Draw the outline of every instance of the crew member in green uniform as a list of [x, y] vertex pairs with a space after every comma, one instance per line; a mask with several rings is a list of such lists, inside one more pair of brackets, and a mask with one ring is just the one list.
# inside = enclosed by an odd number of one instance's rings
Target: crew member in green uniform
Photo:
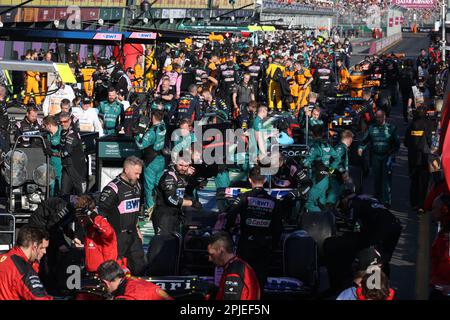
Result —
[[172, 134], [173, 144], [172, 152], [176, 154], [180, 154], [183, 150], [188, 152], [192, 151], [192, 144], [196, 142], [196, 138], [193, 129], [193, 125], [192, 120], [186, 118], [181, 120], [180, 119], [179, 127], [177, 131]]
[[264, 122], [266, 119], [268, 114], [268, 110], [267, 106], [263, 105], [259, 105], [257, 111], [257, 115], [254, 119], [252, 126], [252, 132], [249, 136], [249, 159], [251, 162], [251, 166], [255, 165], [257, 159], [260, 160], [267, 157], [267, 146], [266, 139], [268, 138], [266, 135], [266, 130], [264, 127]]
[[338, 155], [337, 153], [330, 144], [322, 139], [324, 130], [323, 126], [317, 125], [311, 128], [314, 139], [308, 155], [302, 163], [308, 168], [313, 168], [312, 172], [314, 173], [313, 179], [313, 185], [309, 193], [307, 203], [306, 201], [305, 208], [310, 212], [320, 212], [325, 208], [326, 202], [326, 195], [329, 185], [329, 173], [331, 165], [331, 159], [337, 159]]
[[353, 133], [349, 130], [344, 130], [341, 135], [341, 142], [334, 148], [337, 153], [337, 157], [331, 166], [332, 168], [336, 168], [332, 174], [330, 178], [330, 187], [327, 198], [327, 202], [330, 206], [334, 206], [337, 202], [341, 195], [343, 190], [343, 183], [350, 180], [349, 171], [349, 149], [353, 141]]
[[60, 150], [60, 143], [61, 129], [57, 122], [56, 118], [53, 116], [48, 116], [44, 118], [43, 123], [45, 128], [49, 133], [47, 138], [50, 143], [50, 164], [53, 168], [55, 172], [55, 182], [50, 185], [50, 196], [54, 197], [58, 195], [61, 189], [62, 165], [61, 158], [59, 154]]
[[396, 127], [392, 124], [386, 122], [386, 116], [384, 110], [378, 110], [376, 113], [376, 124], [369, 127], [369, 129], [364, 136], [358, 151], [359, 156], [362, 156], [364, 151], [369, 144], [371, 145], [372, 164], [372, 168], [374, 176], [375, 192], [376, 197], [386, 206], [391, 206], [392, 166], [395, 160], [395, 153], [400, 149], [400, 143]]
[[157, 186], [165, 168], [165, 159], [162, 153], [162, 149], [164, 149], [166, 130], [165, 124], [163, 120], [164, 114], [163, 110], [156, 110], [152, 112], [152, 125], [145, 133], [141, 133], [135, 136], [135, 140], [138, 148], [144, 151], [143, 159], [145, 164], [144, 175], [144, 188], [146, 207], [146, 215], [151, 217], [154, 207], [153, 191], [156, 185]]
[[108, 101], [102, 101], [99, 106], [99, 117], [103, 120], [104, 134], [107, 135], [113, 135], [120, 131], [119, 124], [122, 122], [124, 113], [123, 106], [117, 99], [117, 94], [116, 89], [112, 87], [108, 89]]

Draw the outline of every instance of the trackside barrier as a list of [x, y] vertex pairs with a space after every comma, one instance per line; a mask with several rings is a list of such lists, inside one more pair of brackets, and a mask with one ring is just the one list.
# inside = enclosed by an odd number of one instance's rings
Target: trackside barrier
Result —
[[387, 37], [381, 39], [373, 42], [370, 49], [369, 50], [369, 55], [372, 55], [377, 54], [393, 45], [402, 40], [402, 35], [403, 34], [400, 33]]

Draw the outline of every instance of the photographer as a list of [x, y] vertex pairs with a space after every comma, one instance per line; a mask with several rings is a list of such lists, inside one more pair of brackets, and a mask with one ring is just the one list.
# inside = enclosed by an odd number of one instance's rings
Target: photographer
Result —
[[[97, 213], [95, 200], [90, 195], [83, 195], [78, 197], [75, 203], [75, 211], [76, 219], [84, 230], [85, 234], [84, 240], [85, 262], [86, 271], [92, 273], [96, 273], [99, 266], [104, 262], [108, 260], [117, 260], [118, 256], [117, 238], [113, 228], [105, 218]], [[74, 242], [79, 244], [83, 243], [75, 237]]]

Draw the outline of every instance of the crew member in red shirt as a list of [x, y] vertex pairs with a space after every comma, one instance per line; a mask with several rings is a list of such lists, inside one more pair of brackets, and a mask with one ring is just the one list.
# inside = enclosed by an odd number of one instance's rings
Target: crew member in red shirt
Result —
[[[114, 230], [107, 220], [102, 216], [97, 214], [95, 201], [90, 195], [83, 195], [78, 198], [75, 204], [75, 208], [76, 216], [82, 227], [87, 231], [84, 239], [85, 259], [85, 264], [87, 272], [95, 273], [100, 265], [107, 260], [117, 260], [118, 254], [117, 238]], [[78, 239], [75, 239], [76, 244], [80, 242]]]
[[158, 286], [150, 282], [140, 279], [126, 277], [125, 273], [120, 265], [115, 260], [109, 260], [100, 265], [97, 271], [99, 277], [102, 281], [108, 292], [113, 296], [114, 300], [173, 300], [167, 293]]
[[254, 271], [246, 262], [236, 256], [233, 252], [233, 243], [228, 233], [224, 232], [220, 232], [213, 235], [209, 242], [208, 249], [209, 261], [219, 267], [223, 267], [223, 273], [220, 282], [219, 292], [216, 297], [216, 300], [260, 300], [260, 288], [258, 280]]
[[17, 246], [5, 254], [0, 255], [0, 300], [53, 300], [47, 293], [38, 276], [39, 266], [39, 260], [45, 255], [49, 242], [49, 234], [44, 230], [39, 228], [28, 226], [23, 226], [19, 232], [17, 240]]
[[437, 300], [450, 300], [450, 194], [443, 194], [435, 199], [433, 203], [432, 212], [435, 220], [440, 223], [440, 229], [432, 246], [431, 255], [431, 273], [430, 284], [431, 288], [430, 299]]

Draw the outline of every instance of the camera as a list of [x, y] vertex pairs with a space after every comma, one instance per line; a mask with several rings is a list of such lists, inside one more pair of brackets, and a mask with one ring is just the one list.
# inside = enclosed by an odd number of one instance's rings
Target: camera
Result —
[[151, 125], [151, 118], [148, 116], [143, 114], [141, 115], [140, 115], [139, 119], [136, 125], [133, 129], [133, 132], [138, 135], [139, 138], [142, 139], [145, 133]]

